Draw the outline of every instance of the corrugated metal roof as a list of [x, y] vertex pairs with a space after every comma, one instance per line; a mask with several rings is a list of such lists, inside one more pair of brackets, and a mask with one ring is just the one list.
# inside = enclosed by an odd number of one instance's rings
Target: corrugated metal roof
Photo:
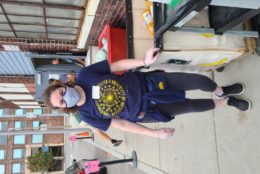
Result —
[[0, 75], [34, 75], [34, 68], [32, 63], [30, 57], [27, 57], [25, 52], [13, 51], [1, 51], [0, 54]]
[[0, 0], [1, 4], [0, 13], [0, 37], [33, 38], [42, 39], [73, 40], [77, 40], [78, 35], [80, 31], [81, 25], [84, 18], [85, 9], [89, 0], [44, 0], [46, 1], [38, 0], [19, 0], [14, 1], [4, 0]]

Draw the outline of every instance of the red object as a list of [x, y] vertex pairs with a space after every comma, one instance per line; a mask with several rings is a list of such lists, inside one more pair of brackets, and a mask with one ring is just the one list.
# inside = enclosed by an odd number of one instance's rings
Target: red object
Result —
[[95, 172], [99, 172], [100, 170], [100, 166], [99, 168], [100, 164], [100, 161], [99, 160], [95, 160], [93, 161], [89, 161], [84, 163], [85, 169], [85, 173], [87, 174]]
[[[101, 48], [103, 47], [102, 40], [103, 37], [106, 37], [108, 42], [108, 62], [110, 63], [127, 58], [127, 45], [126, 34], [126, 30], [124, 29], [116, 28], [112, 28], [109, 23], [107, 24], [106, 24], [101, 34], [100, 35], [98, 40], [98, 44], [99, 48]], [[124, 72], [119, 72], [115, 74], [121, 74]]]
[[69, 139], [71, 142], [75, 142], [77, 139], [78, 138], [74, 135], [71, 135], [70, 134]]
[[91, 136], [90, 135], [90, 133], [88, 132], [83, 132], [75, 134], [78, 136], [87, 137]]

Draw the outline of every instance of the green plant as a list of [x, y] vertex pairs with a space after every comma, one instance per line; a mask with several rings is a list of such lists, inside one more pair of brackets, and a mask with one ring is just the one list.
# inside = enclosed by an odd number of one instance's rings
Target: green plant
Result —
[[31, 156], [27, 157], [28, 163], [28, 169], [32, 172], [40, 172], [44, 170], [48, 170], [52, 168], [53, 159], [53, 155], [51, 151], [47, 152], [44, 152], [40, 151]]

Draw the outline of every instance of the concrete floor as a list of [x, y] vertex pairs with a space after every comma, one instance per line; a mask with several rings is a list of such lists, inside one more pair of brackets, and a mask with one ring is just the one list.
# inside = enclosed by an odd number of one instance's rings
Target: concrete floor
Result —
[[227, 174], [235, 173], [239, 174], [246, 173], [254, 174], [259, 173], [260, 169], [260, 147], [259, 145], [260, 141], [258, 137], [260, 136], [260, 129], [259, 131], [260, 123], [259, 115], [260, 111], [260, 94], [258, 90], [260, 89], [260, 68], [259, 70], [260, 62], [260, 57], [255, 55], [254, 55], [247, 58], [228, 65], [223, 73], [215, 73], [215, 79], [222, 84], [229, 84], [235, 82], [243, 82], [246, 86], [246, 92], [240, 97], [246, 98], [251, 100], [252, 104], [252, 109], [248, 112], [239, 112], [233, 109], [219, 110], [215, 110], [215, 123], [216, 127], [215, 129], [217, 138], [216, 146], [217, 144], [217, 148], [219, 167], [220, 173]]

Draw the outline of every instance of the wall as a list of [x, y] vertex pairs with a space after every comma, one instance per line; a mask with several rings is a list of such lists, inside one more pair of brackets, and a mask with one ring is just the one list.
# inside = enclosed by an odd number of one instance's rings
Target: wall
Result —
[[125, 22], [126, 18], [125, 11], [125, 1], [123, 0], [100, 0], [100, 1], [96, 14], [90, 33], [86, 44], [86, 48], [88, 48], [89, 45], [97, 45], [98, 38], [104, 27], [107, 23], [108, 22], [113, 26], [111, 27], [125, 28], [126, 24]]
[[[35, 88], [34, 77], [21, 77], [15, 76], [17, 77], [11, 76], [4, 76], [0, 77], [0, 83], [21, 83], [25, 85], [29, 92], [29, 94], [34, 95], [35, 93]], [[18, 106], [9, 101], [7, 101], [0, 97], [0, 110], [1, 108], [8, 109], [14, 109], [18, 108]]]

